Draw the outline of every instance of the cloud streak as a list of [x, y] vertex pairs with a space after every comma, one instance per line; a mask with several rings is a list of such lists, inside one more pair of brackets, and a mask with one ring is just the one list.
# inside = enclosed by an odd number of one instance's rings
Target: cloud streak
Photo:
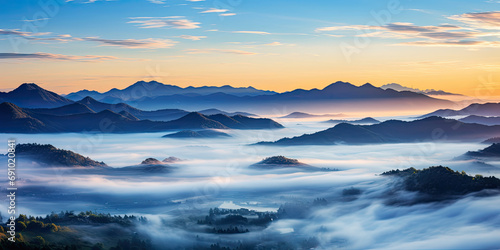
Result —
[[227, 12], [230, 10], [226, 9], [210, 8], [210, 9], [200, 12], [201, 13], [222, 13]]
[[198, 36], [186, 35], [182, 35], [178, 37], [180, 38], [190, 40], [196, 41], [200, 40], [204, 38], [206, 38], [206, 36]]
[[116, 57], [110, 56], [106, 56], [88, 55], [84, 56], [64, 55], [60, 54], [44, 53], [41, 52], [37, 53], [0, 53], [0, 59], [32, 59], [51, 60], [55, 60], [78, 61], [88, 62], [93, 61], [101, 61], [112, 60], [119, 59]]
[[460, 15], [455, 15], [448, 17], [449, 19], [462, 22], [467, 24], [473, 27], [481, 29], [500, 29], [500, 11], [493, 11], [489, 12], [467, 13]]
[[252, 34], [265, 35], [269, 35], [272, 33], [261, 31], [233, 31], [230, 33], [246, 34]]
[[181, 16], [169, 16], [165, 17], [130, 17], [131, 21], [126, 22], [134, 24], [141, 28], [163, 28], [184, 29], [194, 29], [201, 27], [198, 25], [202, 23], [192, 21], [185, 18]]
[[494, 41], [493, 42], [487, 41], [447, 41], [441, 42], [421, 41], [417, 41], [413, 42], [408, 42], [397, 44], [400, 45], [414, 45], [423, 46], [444, 47], [457, 47], [455, 46], [470, 47], [472, 46], [477, 47], [493, 47], [497, 48], [500, 47], [500, 42]]
[[490, 31], [500, 29], [500, 12], [483, 12], [481, 13], [469, 13], [447, 17], [450, 19], [462, 22], [465, 26], [448, 24], [421, 26], [406, 22], [396, 22], [381, 26], [365, 25], [343, 25], [317, 28], [315, 31], [320, 33], [327, 32], [334, 32], [336, 36], [342, 36], [344, 33], [338, 34], [337, 32], [357, 31], [356, 37], [372, 37], [402, 39], [422, 39], [424, 40], [400, 43], [403, 45], [426, 46], [445, 46], [449, 47], [454, 46], [497, 47], [497, 42], [483, 41], [479, 38], [486, 37], [498, 37], [500, 33]]
[[15, 30], [4, 30], [0, 29], [0, 35], [9, 35], [18, 36], [28, 40], [35, 41], [56, 41], [60, 42], [83, 41], [96, 42], [101, 44], [101, 46], [115, 46], [124, 48], [135, 49], [148, 49], [169, 48], [173, 46], [179, 42], [168, 39], [157, 39], [153, 38], [141, 39], [106, 39], [98, 37], [74, 37], [68, 34], [46, 36], [51, 33], [38, 33], [22, 32]]
[[128, 39], [118, 40], [108, 39], [104, 39], [97, 37], [87, 37], [80, 40], [87, 41], [97, 42], [104, 46], [115, 46], [134, 49], [146, 49], [169, 48], [173, 46], [178, 42], [167, 39], [155, 39], [151, 38], [145, 39]]
[[16, 29], [7, 29], [9, 30], [4, 29], [0, 29], [0, 35], [13, 35], [26, 37], [39, 36], [51, 34], [49, 32], [39, 33], [28, 32], [20, 31]]
[[189, 50], [184, 50], [189, 54], [202, 54], [221, 53], [229, 54], [246, 55], [255, 55], [259, 53], [257, 53], [239, 50], [225, 49], [187, 49]]

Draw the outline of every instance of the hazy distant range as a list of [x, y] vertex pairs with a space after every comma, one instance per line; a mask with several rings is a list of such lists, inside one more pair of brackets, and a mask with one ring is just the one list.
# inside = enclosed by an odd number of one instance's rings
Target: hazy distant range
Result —
[[419, 112], [423, 113], [457, 106], [449, 100], [439, 99], [418, 91], [400, 90], [385, 87], [379, 88], [367, 83], [361, 86], [356, 86], [346, 82], [336, 82], [321, 89], [313, 89], [309, 90], [299, 89], [282, 93], [256, 89], [252, 87], [237, 88], [232, 86], [212, 87], [191, 87], [183, 88], [173, 85], [168, 85], [153, 81], [148, 82], [140, 81], [123, 89], [112, 89], [103, 93], [95, 91], [83, 90], [64, 96], [39, 87], [35, 84], [24, 84], [10, 92], [0, 92], [0, 102], [10, 102], [22, 108], [52, 108], [61, 107], [89, 97], [104, 103], [114, 104], [125, 103], [139, 109], [147, 111], [163, 109], [179, 109], [195, 111], [211, 108], [220, 109], [232, 112], [242, 111], [269, 116], [281, 116], [297, 111], [317, 114], [326, 113], [403, 111], [412, 113]]
[[118, 103], [123, 102], [138, 108], [146, 110], [154, 110], [168, 108], [177, 108], [189, 110], [200, 110], [208, 107], [233, 111], [240, 110], [271, 115], [281, 115], [296, 111], [319, 113], [332, 112], [346, 112], [398, 110], [404, 111], [421, 110], [430, 110], [438, 108], [448, 108], [453, 106], [453, 102], [428, 96], [424, 93], [404, 90], [400, 91], [389, 88], [379, 88], [367, 83], [359, 87], [346, 82], [339, 81], [329, 85], [322, 89], [313, 89], [309, 90], [299, 89], [282, 93], [255, 89], [254, 87], [238, 88], [229, 86], [215, 87], [191, 87], [183, 88], [173, 85], [168, 85], [153, 81], [148, 82], [140, 81], [124, 89], [112, 89], [103, 93], [95, 91], [83, 90], [66, 95], [65, 97], [71, 100], [76, 101], [88, 96], [100, 101], [111, 103]]

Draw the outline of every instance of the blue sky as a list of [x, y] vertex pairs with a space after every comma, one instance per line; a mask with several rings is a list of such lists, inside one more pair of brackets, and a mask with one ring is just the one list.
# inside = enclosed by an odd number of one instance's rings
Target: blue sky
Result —
[[1, 1], [0, 18], [0, 61], [3, 89], [12, 88], [24, 82], [35, 82], [62, 92], [70, 92], [83, 87], [102, 91], [114, 87], [124, 87], [144, 77], [182, 86], [195, 85], [218, 85], [251, 86], [282, 91], [299, 87], [306, 88], [321, 87], [338, 80], [350, 81], [355, 84], [370, 82], [376, 85], [394, 82], [421, 88], [439, 88], [470, 94], [477, 86], [477, 80], [482, 74], [492, 78], [498, 77], [498, 67], [500, 22], [499, 1], [493, 0], [476, 1], [454, 0], [443, 1], [377, 0], [335, 1], [320, 0], [316, 1], [209, 0], [203, 1], [169, 0], [146, 0], [82, 1], [48, 0], [36, 1], [21, 0], [17, 1]]

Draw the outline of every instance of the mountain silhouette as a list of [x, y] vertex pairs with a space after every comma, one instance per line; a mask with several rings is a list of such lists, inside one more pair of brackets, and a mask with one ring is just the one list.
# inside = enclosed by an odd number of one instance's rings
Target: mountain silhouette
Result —
[[44, 89], [33, 83], [24, 83], [17, 88], [9, 92], [0, 92], [0, 102], [9, 102], [21, 107], [26, 108], [53, 108], [62, 106], [73, 103], [73, 101], [63, 97], [53, 92]]
[[429, 196], [419, 199], [423, 201], [435, 201], [450, 198], [457, 196], [480, 191], [486, 189], [500, 189], [500, 180], [494, 177], [485, 177], [478, 175], [474, 176], [470, 176], [463, 172], [457, 172], [447, 167], [439, 166], [419, 170], [412, 168], [401, 170], [394, 170], [382, 173], [382, 176], [386, 176], [399, 177], [399, 180], [405, 190], [410, 191], [416, 191]]
[[275, 165], [293, 165], [291, 166], [298, 165], [305, 165], [297, 160], [297, 159], [288, 158], [283, 156], [272, 156], [274, 157], [270, 157], [266, 158], [256, 164]]
[[90, 108], [96, 111], [96, 112], [100, 112], [104, 110], [110, 110], [116, 112], [126, 111], [132, 113], [137, 113], [141, 111], [141, 110], [135, 108], [127, 104], [123, 103], [118, 103], [114, 104], [106, 103], [98, 101], [93, 98], [89, 96], [88, 96], [76, 102], [85, 105]]
[[253, 118], [241, 115], [237, 115], [229, 117], [229, 116], [220, 114], [208, 116], [208, 118], [219, 122], [233, 128], [242, 129], [277, 129], [284, 128], [284, 126], [278, 123], [271, 119], [265, 118]]
[[416, 88], [412, 88], [406, 87], [396, 83], [389, 83], [391, 84], [386, 84], [380, 87], [380, 88], [385, 89], [390, 89], [388, 88], [398, 91], [408, 91], [425, 94], [428, 95], [448, 95], [461, 96], [463, 95], [447, 92], [446, 92], [442, 90], [437, 90], [431, 89], [421, 90]]
[[299, 145], [332, 145], [345, 143], [346, 144], [367, 144], [416, 142], [427, 141], [473, 141], [484, 140], [500, 133], [500, 126], [489, 126], [478, 124], [474, 124], [464, 123], [456, 120], [437, 117], [429, 117], [424, 119], [407, 122], [396, 120], [391, 120], [372, 125], [355, 125], [346, 123], [342, 123], [323, 131], [290, 138], [283, 138], [274, 142], [260, 142], [259, 145], [282, 145], [286, 146]]
[[162, 137], [167, 138], [214, 138], [227, 137], [231, 137], [229, 134], [214, 130], [200, 130], [196, 131], [190, 130], [183, 130], [178, 132], [162, 136]]
[[89, 96], [102, 101], [108, 101], [119, 102], [137, 100], [146, 97], [152, 97], [172, 95], [207, 95], [217, 93], [224, 93], [239, 96], [250, 96], [275, 94], [275, 92], [270, 91], [258, 90], [252, 87], [241, 88], [237, 88], [227, 85], [219, 87], [208, 86], [198, 87], [189, 87], [183, 88], [173, 85], [162, 84], [162, 83], [155, 81], [139, 81], [123, 89], [119, 89], [115, 88], [103, 93], [100, 93], [96, 91], [92, 91], [84, 90], [68, 94], [66, 97], [72, 100], [79, 100], [84, 97]]
[[[128, 113], [134, 117], [141, 120], [147, 119], [155, 121], [169, 121], [173, 120], [178, 119], [190, 113], [190, 112], [184, 110], [178, 109], [162, 109], [150, 111], [142, 110], [133, 107], [125, 103], [114, 103], [114, 104], [98, 101], [91, 97], [87, 96], [81, 100], [77, 101], [77, 103], [83, 104], [94, 110], [98, 112], [105, 110], [111, 110], [115, 112], [120, 113], [124, 111]], [[197, 112], [206, 115], [221, 114], [232, 115], [256, 116], [256, 115], [244, 112], [237, 112], [229, 113], [221, 110], [215, 109], [208, 109]]]
[[158, 132], [177, 129], [227, 129], [231, 128], [238, 129], [268, 129], [283, 128], [281, 124], [277, 123], [270, 119], [258, 118], [252, 118], [239, 115], [230, 118], [236, 121], [237, 126], [232, 123], [225, 124], [196, 112], [190, 113], [178, 119], [166, 122], [162, 121], [140, 120], [129, 112], [125, 111], [117, 113], [108, 109], [99, 112], [64, 115], [58, 115], [41, 113], [37, 113], [29, 109], [23, 109], [11, 103], [0, 103], [0, 132], [7, 133], [47, 133], [70, 132], [92, 132], [115, 133], [154, 132]]
[[422, 116], [419, 118], [423, 118], [433, 116], [449, 117], [452, 116], [468, 116], [472, 115], [479, 116], [500, 116], [500, 103], [486, 103], [482, 104], [474, 103], [460, 110], [446, 109], [440, 109]]
[[59, 116], [64, 115], [82, 114], [87, 113], [96, 113], [96, 112], [85, 105], [80, 103], [73, 103], [61, 107], [55, 108], [47, 108], [31, 109], [27, 109], [31, 112], [40, 114], [57, 115]]
[[491, 138], [490, 138], [482, 142], [482, 144], [487, 144], [500, 143], [500, 137], [493, 137]]
[[38, 164], [42, 164], [48, 166], [62, 166], [71, 167], [75, 166], [92, 167], [107, 167], [106, 163], [96, 161], [89, 158], [68, 150], [59, 149], [49, 144], [43, 144], [30, 143], [26, 144], [20, 144], [16, 145], [16, 155], [23, 159], [28, 159], [36, 161]]
[[217, 109], [211, 108], [213, 109], [207, 109], [199, 111], [198, 112], [204, 115], [210, 115], [221, 114], [229, 116], [240, 115], [252, 117], [257, 117], [257, 115], [245, 112], [227, 112]]
[[332, 119], [324, 122], [328, 123], [342, 123], [359, 124], [373, 124], [380, 123], [380, 121], [375, 119], [371, 117], [367, 117], [365, 118], [361, 118], [363, 119], [348, 121], [350, 120], [335, 120]]
[[164, 163], [160, 161], [155, 158], [148, 158], [146, 159], [139, 164], [144, 165], [151, 165], [158, 164], [162, 164]]
[[486, 125], [500, 125], [500, 117], [489, 117], [473, 115], [471, 115], [464, 118], [458, 120], [467, 123], [476, 123]]
[[47, 132], [45, 124], [41, 121], [31, 116], [28, 111], [17, 106], [11, 103], [5, 102], [0, 104], [0, 127], [2, 132], [9, 133], [28, 133]]
[[124, 111], [141, 120], [147, 119], [155, 121], [168, 121], [178, 119], [190, 112], [178, 109], [164, 109], [152, 111], [147, 111], [141, 110], [124, 103], [119, 103], [111, 104], [98, 101], [91, 97], [88, 96], [77, 102], [85, 105], [94, 110], [98, 112], [105, 110], [111, 110], [118, 113]]
[[460, 157], [458, 158], [461, 159], [472, 159], [485, 160], [489, 160], [500, 159], [500, 143], [494, 143], [489, 146], [483, 149], [476, 151], [469, 151]]
[[208, 118], [201, 114], [197, 112], [192, 112], [176, 120], [168, 122], [170, 128], [175, 129], [204, 129], [208, 128], [223, 129], [228, 129], [228, 127], [217, 121]]
[[451, 106], [453, 103], [449, 101], [433, 98], [423, 94], [406, 91], [399, 92], [391, 89], [383, 89], [375, 87], [370, 84], [366, 84], [359, 87], [345, 82], [336, 82], [322, 89], [312, 89], [310, 90], [298, 89], [288, 92], [266, 95], [244, 96], [238, 96], [222, 92], [205, 95], [185, 95], [177, 94], [164, 96], [146, 97], [139, 99], [126, 102], [138, 108], [151, 110], [161, 108], [170, 108], [174, 107], [186, 109], [198, 110], [208, 106], [220, 109], [235, 109], [235, 108], [261, 112], [269, 112], [269, 107], [280, 110], [281, 108], [294, 109], [298, 109], [306, 111], [311, 110], [314, 112], [331, 112], [331, 107], [336, 107], [343, 109], [334, 111], [367, 110], [394, 109], [395, 107], [402, 110], [415, 109], [425, 109]]

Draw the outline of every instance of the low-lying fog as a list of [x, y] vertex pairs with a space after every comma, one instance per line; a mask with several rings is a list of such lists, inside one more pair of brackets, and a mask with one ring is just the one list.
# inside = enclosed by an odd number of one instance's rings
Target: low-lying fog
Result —
[[[157, 244], [164, 242], [180, 246], [189, 245], [197, 235], [207, 242], [234, 242], [252, 240], [263, 242], [282, 240], [298, 246], [305, 241], [313, 240], [322, 249], [338, 248], [355, 249], [392, 249], [451, 248], [455, 249], [494, 248], [500, 246], [500, 196], [480, 197], [470, 196], [448, 203], [431, 203], [407, 206], [388, 205], [386, 195], [391, 179], [377, 175], [387, 170], [414, 167], [419, 169], [431, 166], [442, 165], [472, 174], [494, 175], [500, 177], [497, 162], [484, 165], [452, 159], [468, 151], [484, 148], [483, 144], [459, 143], [422, 143], [351, 146], [344, 145], [279, 147], [250, 146], [254, 143], [315, 132], [333, 126], [329, 124], [288, 119], [280, 121], [288, 128], [280, 130], [237, 130], [225, 131], [233, 137], [221, 139], [171, 139], [161, 138], [165, 133], [121, 134], [86, 134], [0, 135], [4, 142], [13, 137], [19, 143], [36, 142], [74, 151], [117, 168], [138, 164], [145, 159], [151, 157], [161, 160], [172, 155], [183, 160], [170, 165], [176, 168], [172, 173], [149, 175], [102, 175], [93, 173], [77, 172], [59, 168], [41, 168], [30, 162], [20, 161], [17, 170], [21, 195], [18, 202], [20, 214], [42, 215], [63, 210], [108, 212], [114, 214], [146, 215], [152, 223], [145, 229]], [[310, 204], [317, 198], [325, 198], [328, 205], [309, 209], [302, 217], [278, 220], [262, 231], [229, 235], [215, 235], [191, 232], [178, 227], [175, 221], [182, 217], [207, 214], [210, 208], [247, 208], [259, 211], [277, 211], [282, 204]], [[339, 171], [308, 172], [297, 170], [268, 170], [248, 167], [266, 157], [282, 155], [316, 167], [334, 169]], [[342, 195], [343, 190], [352, 187], [362, 190], [358, 198], [346, 200]], [[6, 171], [1, 171], [0, 177], [7, 183]], [[1, 212], [7, 211], [6, 202], [1, 202]], [[403, 194], [402, 198], [411, 199], [413, 194]]]

